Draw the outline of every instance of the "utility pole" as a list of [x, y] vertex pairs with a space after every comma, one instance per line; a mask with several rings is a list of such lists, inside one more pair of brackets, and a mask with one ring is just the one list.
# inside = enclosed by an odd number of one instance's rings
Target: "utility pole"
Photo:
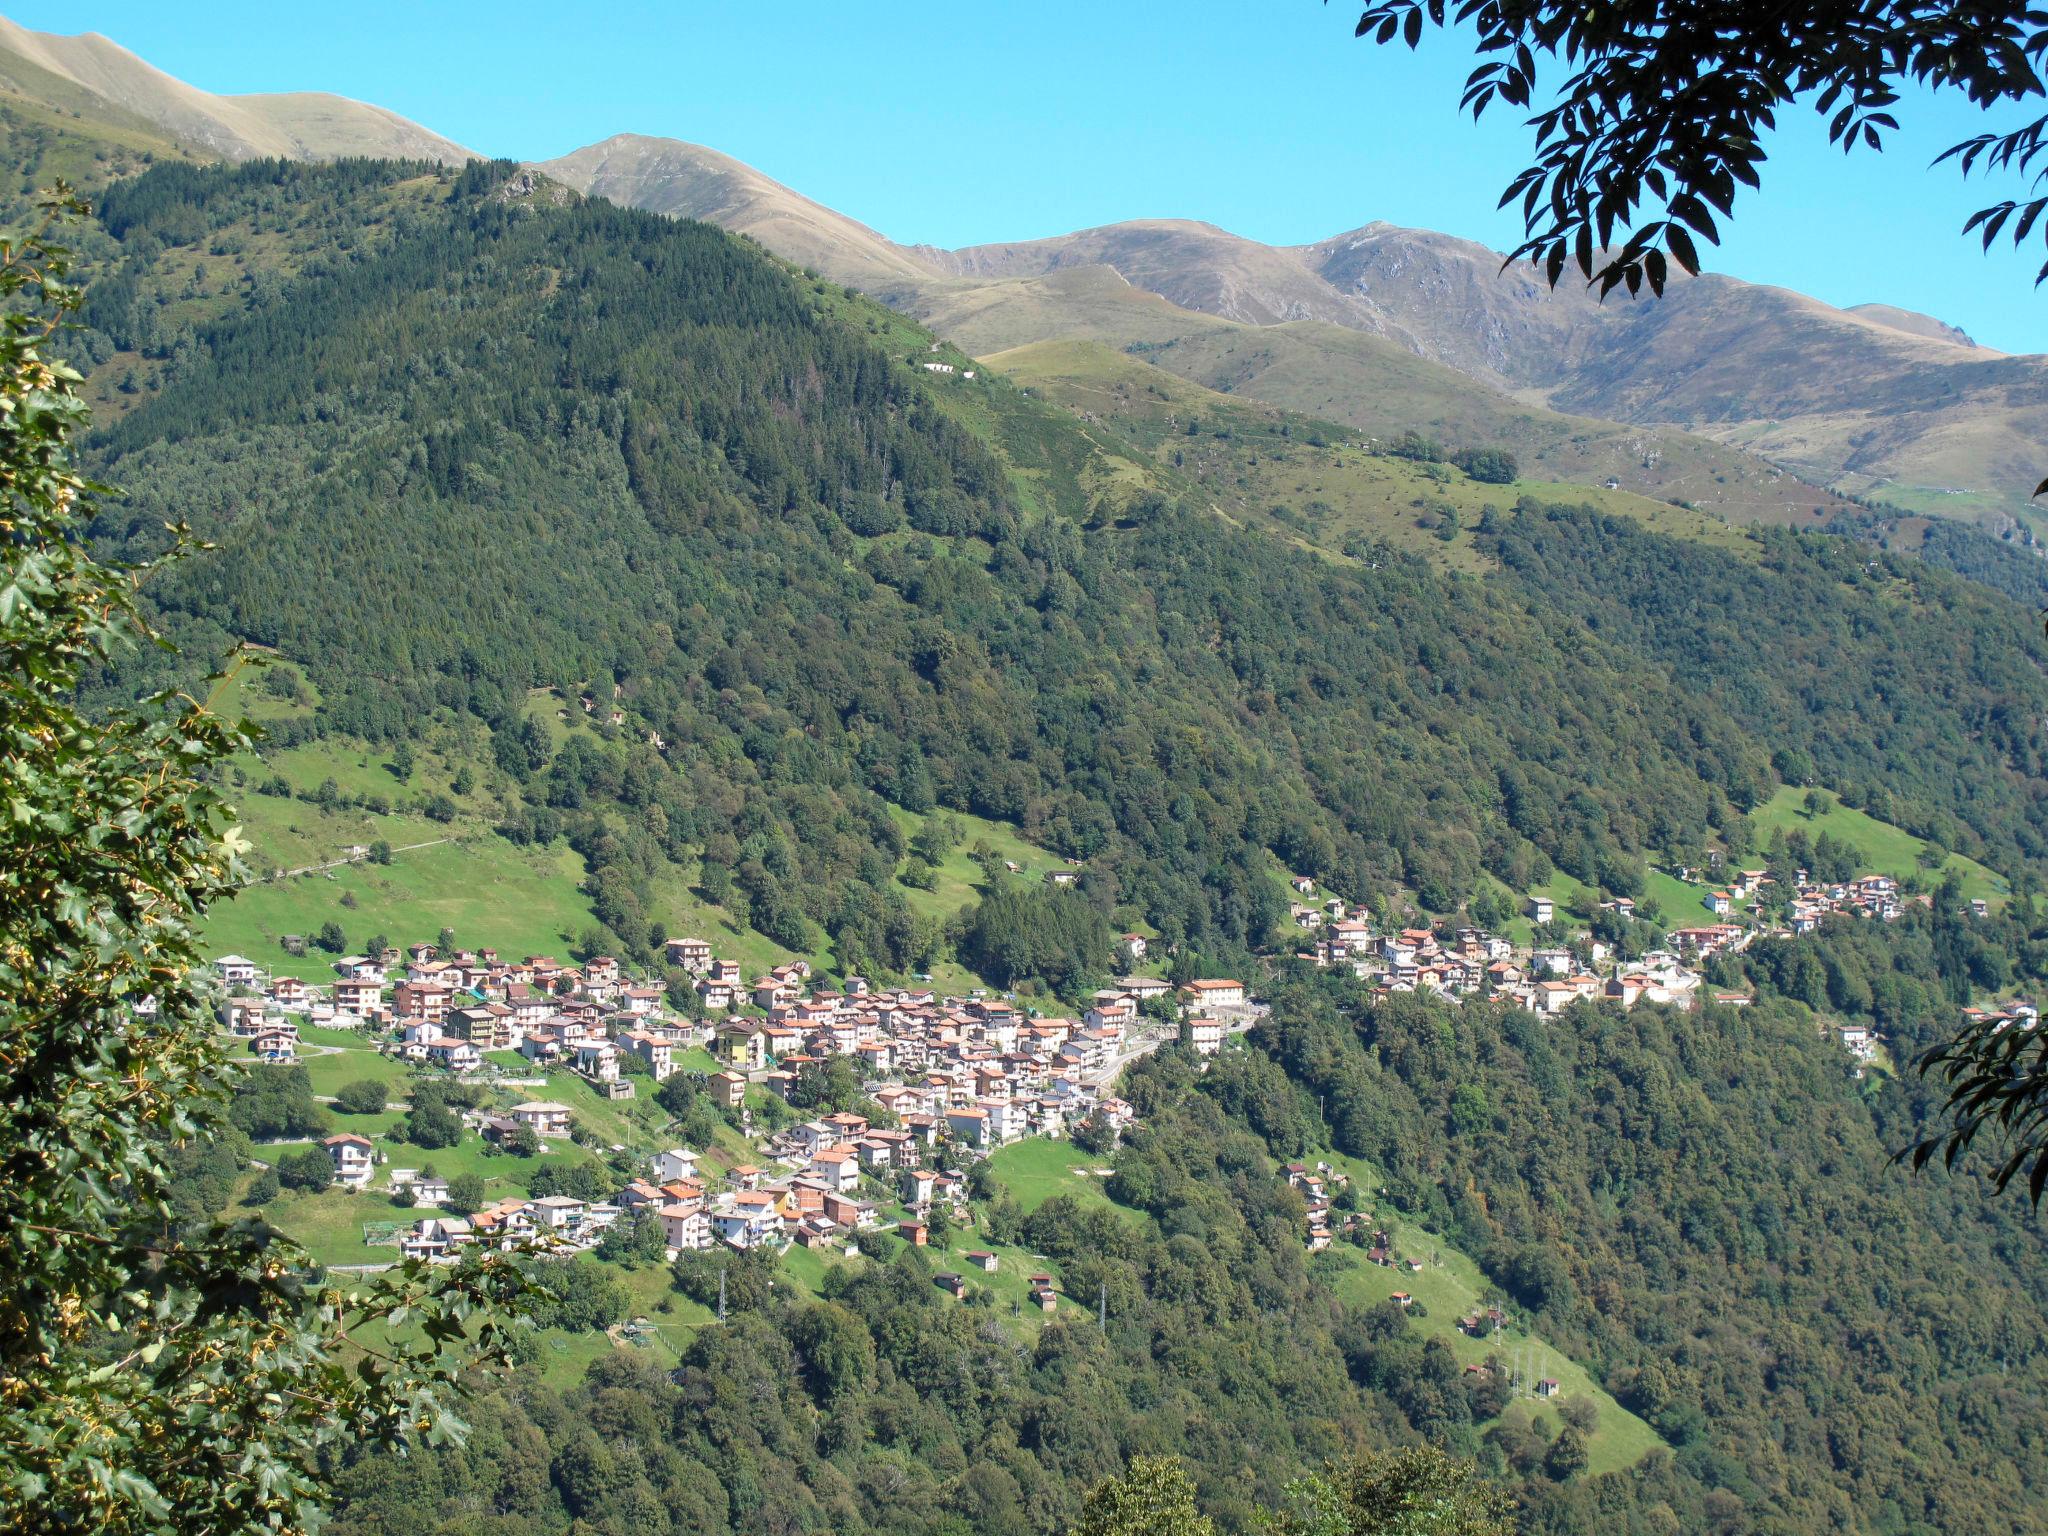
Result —
[[1106, 1281], [1099, 1281], [1098, 1312], [1098, 1325], [1100, 1330], [1106, 1334]]
[[726, 1322], [726, 1283], [727, 1269], [721, 1266], [717, 1313], [718, 1322], [722, 1325]]

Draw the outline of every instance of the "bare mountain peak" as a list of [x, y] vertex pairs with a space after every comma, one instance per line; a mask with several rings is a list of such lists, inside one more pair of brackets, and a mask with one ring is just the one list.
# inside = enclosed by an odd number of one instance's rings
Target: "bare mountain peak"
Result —
[[1988, 353], [1990, 349], [1983, 348], [1965, 331], [1935, 317], [1883, 303], [1865, 303], [1849, 307], [1845, 312], [1901, 333]]
[[541, 171], [582, 193], [668, 215], [710, 221], [753, 237], [786, 259], [817, 268], [840, 280], [888, 292], [889, 285], [932, 276], [930, 267], [909, 249], [894, 244], [863, 224], [805, 197], [741, 161], [707, 147], [672, 138], [623, 133], [538, 165]]
[[430, 159], [452, 164], [475, 158], [474, 153], [388, 110], [327, 93], [302, 92], [216, 96], [174, 78], [98, 33], [67, 36], [33, 31], [0, 16], [0, 72], [9, 57], [30, 67], [9, 72], [9, 83], [22, 94], [41, 99], [51, 82], [61, 82], [120, 116], [145, 121], [170, 138], [202, 153], [235, 160], [272, 156], [294, 159], [323, 159], [359, 155]]

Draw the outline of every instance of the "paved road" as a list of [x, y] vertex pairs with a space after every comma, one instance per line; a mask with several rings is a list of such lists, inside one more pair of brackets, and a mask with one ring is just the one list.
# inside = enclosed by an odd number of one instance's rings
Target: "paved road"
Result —
[[[1085, 1081], [1099, 1093], [1109, 1087], [1131, 1063], [1178, 1039], [1177, 1031], [1171, 1027], [1152, 1025], [1143, 1035], [1127, 1044], [1106, 1067]], [[1235, 1035], [1247, 1033], [1267, 1012], [1263, 1005], [1253, 1004], [1227, 1025], [1228, 1033]]]

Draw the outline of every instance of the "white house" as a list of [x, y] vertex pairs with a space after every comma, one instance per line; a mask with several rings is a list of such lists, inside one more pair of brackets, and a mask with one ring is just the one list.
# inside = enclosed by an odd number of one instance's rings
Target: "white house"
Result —
[[482, 1055], [470, 1041], [441, 1036], [428, 1042], [426, 1048], [427, 1059], [434, 1064], [455, 1072], [474, 1071], [482, 1066]]
[[575, 1046], [574, 1067], [578, 1073], [596, 1082], [605, 1083], [618, 1081], [620, 1073], [617, 1048], [608, 1040], [587, 1040]]
[[970, 1147], [985, 1148], [990, 1144], [990, 1125], [987, 1111], [977, 1106], [967, 1106], [947, 1109], [944, 1117], [948, 1133], [956, 1140]]
[[542, 1139], [559, 1139], [570, 1135], [571, 1111], [568, 1106], [552, 1101], [531, 1101], [514, 1107], [510, 1112], [511, 1117], [527, 1125]]
[[352, 1133], [341, 1133], [324, 1138], [322, 1145], [333, 1165], [335, 1181], [352, 1189], [360, 1189], [369, 1183], [373, 1174], [374, 1145], [368, 1138]]
[[696, 938], [671, 938], [666, 941], [665, 948], [668, 961], [694, 975], [703, 975], [710, 971], [713, 959], [710, 942]]
[[1190, 982], [1181, 990], [1190, 1010], [1199, 1013], [1208, 1013], [1218, 1009], [1241, 1007], [1247, 1001], [1243, 982], [1233, 979], [1207, 979]]
[[806, 1169], [807, 1175], [819, 1181], [834, 1193], [845, 1194], [858, 1185], [860, 1170], [858, 1154], [852, 1147], [841, 1145], [823, 1149], [813, 1154]]
[[662, 1207], [657, 1214], [663, 1225], [666, 1246], [677, 1251], [709, 1248], [712, 1240], [712, 1227], [710, 1219], [699, 1201], [673, 1203]]
[[709, 1215], [710, 1228], [716, 1238], [738, 1248], [748, 1249], [769, 1244], [779, 1235], [781, 1223], [774, 1196], [757, 1192], [742, 1192], [723, 1196]]
[[694, 1179], [700, 1158], [693, 1152], [680, 1148], [671, 1148], [656, 1154], [652, 1161], [652, 1172], [657, 1183]]
[[620, 1043], [647, 1063], [651, 1074], [657, 1082], [663, 1081], [674, 1072], [673, 1047], [670, 1041], [646, 1030], [630, 1030], [619, 1037]]

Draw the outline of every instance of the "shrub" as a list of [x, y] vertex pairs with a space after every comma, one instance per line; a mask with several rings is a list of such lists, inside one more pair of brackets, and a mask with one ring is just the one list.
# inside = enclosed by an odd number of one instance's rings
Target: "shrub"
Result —
[[333, 1180], [333, 1166], [328, 1154], [318, 1147], [287, 1154], [277, 1161], [275, 1172], [277, 1182], [283, 1187], [310, 1192], [325, 1190]]
[[1512, 454], [1503, 449], [1492, 447], [1464, 448], [1454, 456], [1452, 462], [1473, 480], [1481, 483], [1504, 485], [1513, 483], [1518, 476], [1518, 463]]
[[347, 1114], [371, 1115], [383, 1112], [388, 1106], [388, 1094], [385, 1084], [372, 1080], [357, 1080], [342, 1085], [337, 1091], [335, 1097], [336, 1108]]

